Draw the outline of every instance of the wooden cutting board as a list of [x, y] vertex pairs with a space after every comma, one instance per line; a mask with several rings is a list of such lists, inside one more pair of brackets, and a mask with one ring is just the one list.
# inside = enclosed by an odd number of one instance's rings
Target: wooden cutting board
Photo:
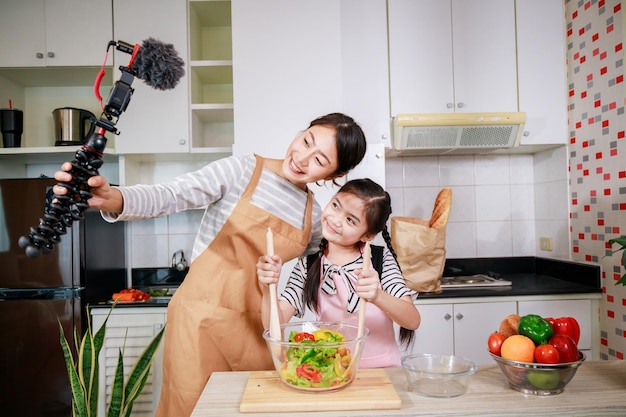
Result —
[[400, 409], [402, 404], [401, 400], [384, 369], [362, 369], [357, 372], [356, 378], [351, 385], [341, 390], [330, 392], [302, 392], [288, 387], [281, 382], [278, 375], [275, 371], [254, 371], [250, 373], [240, 404], [239, 411], [243, 413], [262, 412], [291, 412], [314, 411], [327, 411]]

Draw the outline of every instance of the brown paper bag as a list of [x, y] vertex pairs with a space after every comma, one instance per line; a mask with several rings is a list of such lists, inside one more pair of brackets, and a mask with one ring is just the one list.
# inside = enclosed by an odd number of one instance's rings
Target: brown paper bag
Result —
[[437, 229], [429, 227], [429, 220], [409, 217], [391, 217], [391, 241], [404, 277], [408, 287], [418, 292], [426, 292], [437, 293], [442, 292], [440, 282], [445, 264], [446, 255], [445, 246], [446, 227]]

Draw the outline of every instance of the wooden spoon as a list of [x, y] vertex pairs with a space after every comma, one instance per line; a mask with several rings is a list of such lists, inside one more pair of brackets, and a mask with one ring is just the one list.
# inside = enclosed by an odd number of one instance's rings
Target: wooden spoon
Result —
[[[270, 300], [270, 320], [269, 331], [271, 338], [281, 341], [282, 337], [280, 323], [278, 308], [277, 292], [277, 288], [276, 284], [269, 284]], [[273, 256], [274, 254], [273, 235], [271, 230], [268, 226], [266, 237], [266, 250], [268, 256]]]
[[[363, 336], [366, 307], [367, 301], [364, 299], [360, 299], [360, 305], [359, 316], [357, 337], [359, 338]], [[368, 241], [365, 245], [363, 251], [363, 263], [362, 270], [369, 270], [371, 267], [371, 253], [370, 242]]]
[[[361, 298], [360, 303], [359, 316], [357, 334], [358, 341], [355, 350], [354, 354], [352, 355], [350, 363], [346, 369], [343, 375], [349, 375], [355, 365], [355, 358], [360, 357], [360, 352], [362, 348], [363, 341], [359, 339], [363, 336], [364, 330], [364, 326], [366, 307], [367, 301]], [[371, 267], [371, 253], [370, 242], [368, 241], [365, 245], [363, 251], [363, 265], [362, 270], [369, 270]]]

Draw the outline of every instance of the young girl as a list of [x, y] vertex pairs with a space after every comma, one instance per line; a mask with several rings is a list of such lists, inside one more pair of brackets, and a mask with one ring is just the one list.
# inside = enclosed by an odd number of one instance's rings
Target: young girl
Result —
[[[262, 336], [261, 308], [262, 294], [255, 275], [255, 265], [250, 262], [266, 252], [265, 238], [268, 226], [274, 231], [275, 253], [287, 261], [308, 252], [314, 252], [321, 238], [320, 219], [321, 209], [306, 184], [341, 177], [361, 161], [366, 151], [366, 141], [362, 130], [352, 118], [338, 112], [316, 118], [289, 146], [284, 159], [265, 159], [259, 156], [230, 157], [213, 162], [197, 171], [180, 176], [169, 183], [126, 187], [111, 187], [102, 176], [93, 177], [88, 180], [93, 196], [88, 203], [102, 211], [105, 218], [111, 221], [148, 218], [171, 214], [185, 210], [207, 206], [192, 252], [192, 261], [188, 274], [168, 305], [163, 361], [163, 383], [157, 417], [182, 417], [190, 415], [211, 373], [216, 371], [257, 370], [273, 369], [271, 357]], [[71, 181], [70, 174], [59, 171], [54, 176], [59, 181]], [[54, 193], [65, 194], [65, 187], [55, 186]], [[62, 168], [68, 172], [72, 167], [67, 162]]]
[[[292, 316], [302, 317], [306, 306], [315, 312], [316, 320], [333, 322], [337, 321], [358, 324], [359, 303], [367, 300], [365, 323], [370, 332], [361, 356], [360, 367], [367, 368], [400, 366], [400, 352], [395, 338], [393, 322], [401, 326], [400, 340], [409, 345], [413, 337], [413, 331], [419, 327], [421, 317], [411, 298], [415, 293], [406, 286], [392, 248], [386, 223], [391, 213], [390, 195], [371, 179], [356, 179], [346, 183], [324, 209], [321, 216], [323, 237], [318, 255], [314, 263], [307, 266], [307, 257], [302, 257], [294, 268], [279, 301], [279, 315], [281, 323], [289, 321]], [[258, 278], [263, 287], [263, 301], [262, 312], [263, 324], [267, 328], [269, 324], [269, 284], [278, 282], [282, 262], [279, 256], [260, 256], [257, 266]], [[368, 270], [362, 270], [363, 261], [362, 252], [365, 242], [372, 240], [380, 231], [388, 247], [383, 249], [383, 270], [381, 278], [373, 267]]]

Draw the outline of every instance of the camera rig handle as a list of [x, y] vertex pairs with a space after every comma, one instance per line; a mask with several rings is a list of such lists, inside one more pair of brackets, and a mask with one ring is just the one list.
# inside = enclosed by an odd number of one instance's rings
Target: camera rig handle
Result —
[[[107, 144], [106, 133], [119, 134], [116, 125], [120, 115], [126, 110], [134, 90], [131, 86], [133, 81], [137, 74], [132, 68], [132, 64], [139, 49], [139, 45], [133, 45], [120, 41], [110, 41], [108, 45], [104, 63], [96, 78], [94, 89], [96, 97], [101, 103], [102, 113], [99, 120], [93, 121], [97, 128], [83, 143], [82, 147], [76, 151], [75, 158], [71, 163], [72, 167], [69, 172], [73, 178], [68, 182], [60, 182], [56, 184], [66, 189], [68, 193], [61, 195], [55, 194], [52, 202], [46, 207], [37, 227], [31, 227], [28, 236], [22, 236], [18, 241], [18, 245], [25, 250], [26, 255], [31, 258], [37, 258], [41, 253], [48, 254], [52, 252], [55, 244], [60, 242], [61, 236], [67, 233], [67, 228], [71, 226], [74, 221], [80, 220], [84, 217], [83, 213], [89, 208], [88, 200], [92, 197], [91, 188], [87, 183], [89, 178], [99, 175], [99, 169], [103, 164], [102, 157]], [[113, 46], [120, 51], [131, 54], [129, 65], [119, 67], [122, 73], [120, 79], [115, 83], [103, 108], [102, 104], [102, 98], [99, 93], [100, 82], [105, 74], [104, 70], [109, 50]]]

